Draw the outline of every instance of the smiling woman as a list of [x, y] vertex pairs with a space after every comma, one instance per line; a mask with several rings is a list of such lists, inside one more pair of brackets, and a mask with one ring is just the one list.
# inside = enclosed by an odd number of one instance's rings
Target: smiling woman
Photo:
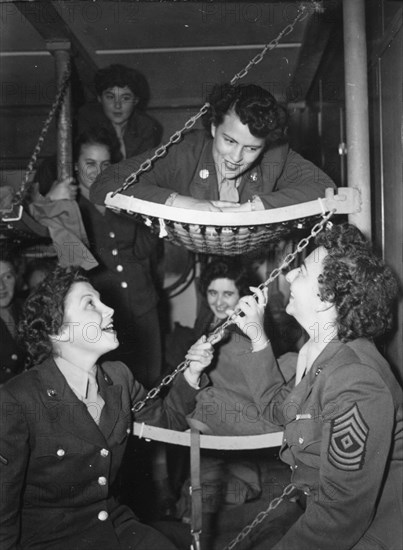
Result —
[[[0, 473], [3, 493], [0, 502], [0, 548], [8, 549], [91, 550], [121, 550], [140, 549], [175, 550], [175, 546], [160, 533], [140, 523], [129, 508], [120, 504], [112, 495], [133, 421], [133, 404], [145, 398], [147, 393], [144, 387], [134, 379], [126, 365], [120, 362], [100, 361], [100, 357], [119, 345], [113, 325], [113, 310], [102, 302], [99, 294], [79, 269], [57, 267], [30, 295], [25, 304], [18, 333], [26, 347], [33, 366], [0, 388]], [[187, 427], [185, 416], [192, 410], [197, 389], [207, 384], [201, 373], [212, 359], [212, 345], [200, 340], [188, 352], [189, 366], [175, 381], [165, 400], [157, 399], [135, 415], [138, 421], [181, 430]]]
[[[185, 134], [184, 139], [171, 148], [169, 153], [156, 161], [151, 170], [141, 174], [136, 184], [121, 192], [129, 196], [181, 208], [192, 208], [196, 210], [238, 212], [275, 208], [312, 200], [324, 196], [326, 188], [335, 188], [334, 183], [325, 173], [291, 149], [287, 142], [287, 119], [286, 112], [269, 91], [254, 84], [240, 85], [223, 84], [215, 86], [209, 97], [209, 108], [204, 119], [205, 130], [196, 130]], [[151, 155], [145, 154], [121, 162], [117, 165], [106, 170], [97, 180], [91, 188], [90, 198], [97, 204], [103, 204], [107, 193], [119, 189], [127, 178]]]

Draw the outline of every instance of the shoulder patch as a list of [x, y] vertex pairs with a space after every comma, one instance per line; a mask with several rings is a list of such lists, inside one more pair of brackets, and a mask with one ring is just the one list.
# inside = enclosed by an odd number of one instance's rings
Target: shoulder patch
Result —
[[330, 463], [338, 469], [346, 471], [356, 471], [363, 468], [365, 457], [366, 445], [369, 432], [369, 427], [365, 422], [358, 408], [357, 403], [347, 411], [332, 420], [328, 452], [328, 458]]

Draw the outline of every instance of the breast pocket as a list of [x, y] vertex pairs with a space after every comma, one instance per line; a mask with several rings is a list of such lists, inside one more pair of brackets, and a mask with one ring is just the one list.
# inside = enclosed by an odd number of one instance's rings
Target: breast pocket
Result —
[[83, 440], [64, 433], [60, 434], [42, 435], [37, 438], [36, 445], [33, 454], [33, 458], [47, 460], [53, 462], [60, 462], [65, 460], [70, 457], [76, 457], [85, 454], [85, 444]]

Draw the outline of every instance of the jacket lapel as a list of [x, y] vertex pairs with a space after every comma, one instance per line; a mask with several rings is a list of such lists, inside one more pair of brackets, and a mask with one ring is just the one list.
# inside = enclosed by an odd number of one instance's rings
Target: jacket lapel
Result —
[[80, 401], [71, 389], [53, 359], [48, 359], [43, 364], [38, 367], [38, 371], [42, 387], [42, 398], [49, 421], [58, 426], [64, 431], [68, 432], [79, 438], [90, 442], [101, 447], [105, 446], [105, 438], [87, 410], [85, 404]]
[[215, 165], [212, 153], [212, 139], [206, 139], [195, 172], [194, 172], [190, 186], [190, 195], [195, 198], [206, 200], [219, 200], [218, 183]]
[[98, 381], [99, 392], [104, 400], [105, 404], [102, 410], [99, 427], [107, 440], [109, 438], [118, 420], [122, 406], [122, 388], [119, 384], [115, 385], [111, 379], [101, 366], [98, 367], [97, 383]]

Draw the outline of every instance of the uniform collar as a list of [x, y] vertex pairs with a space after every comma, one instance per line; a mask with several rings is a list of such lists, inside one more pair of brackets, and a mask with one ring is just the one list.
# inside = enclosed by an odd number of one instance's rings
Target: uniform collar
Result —
[[[74, 392], [81, 401], [86, 397], [87, 393], [88, 381], [89, 374], [86, 370], [79, 366], [75, 365], [60, 358], [56, 364], [58, 368], [63, 375], [66, 380], [68, 385]], [[91, 374], [96, 377], [97, 373], [97, 367], [95, 364], [90, 371]]]

